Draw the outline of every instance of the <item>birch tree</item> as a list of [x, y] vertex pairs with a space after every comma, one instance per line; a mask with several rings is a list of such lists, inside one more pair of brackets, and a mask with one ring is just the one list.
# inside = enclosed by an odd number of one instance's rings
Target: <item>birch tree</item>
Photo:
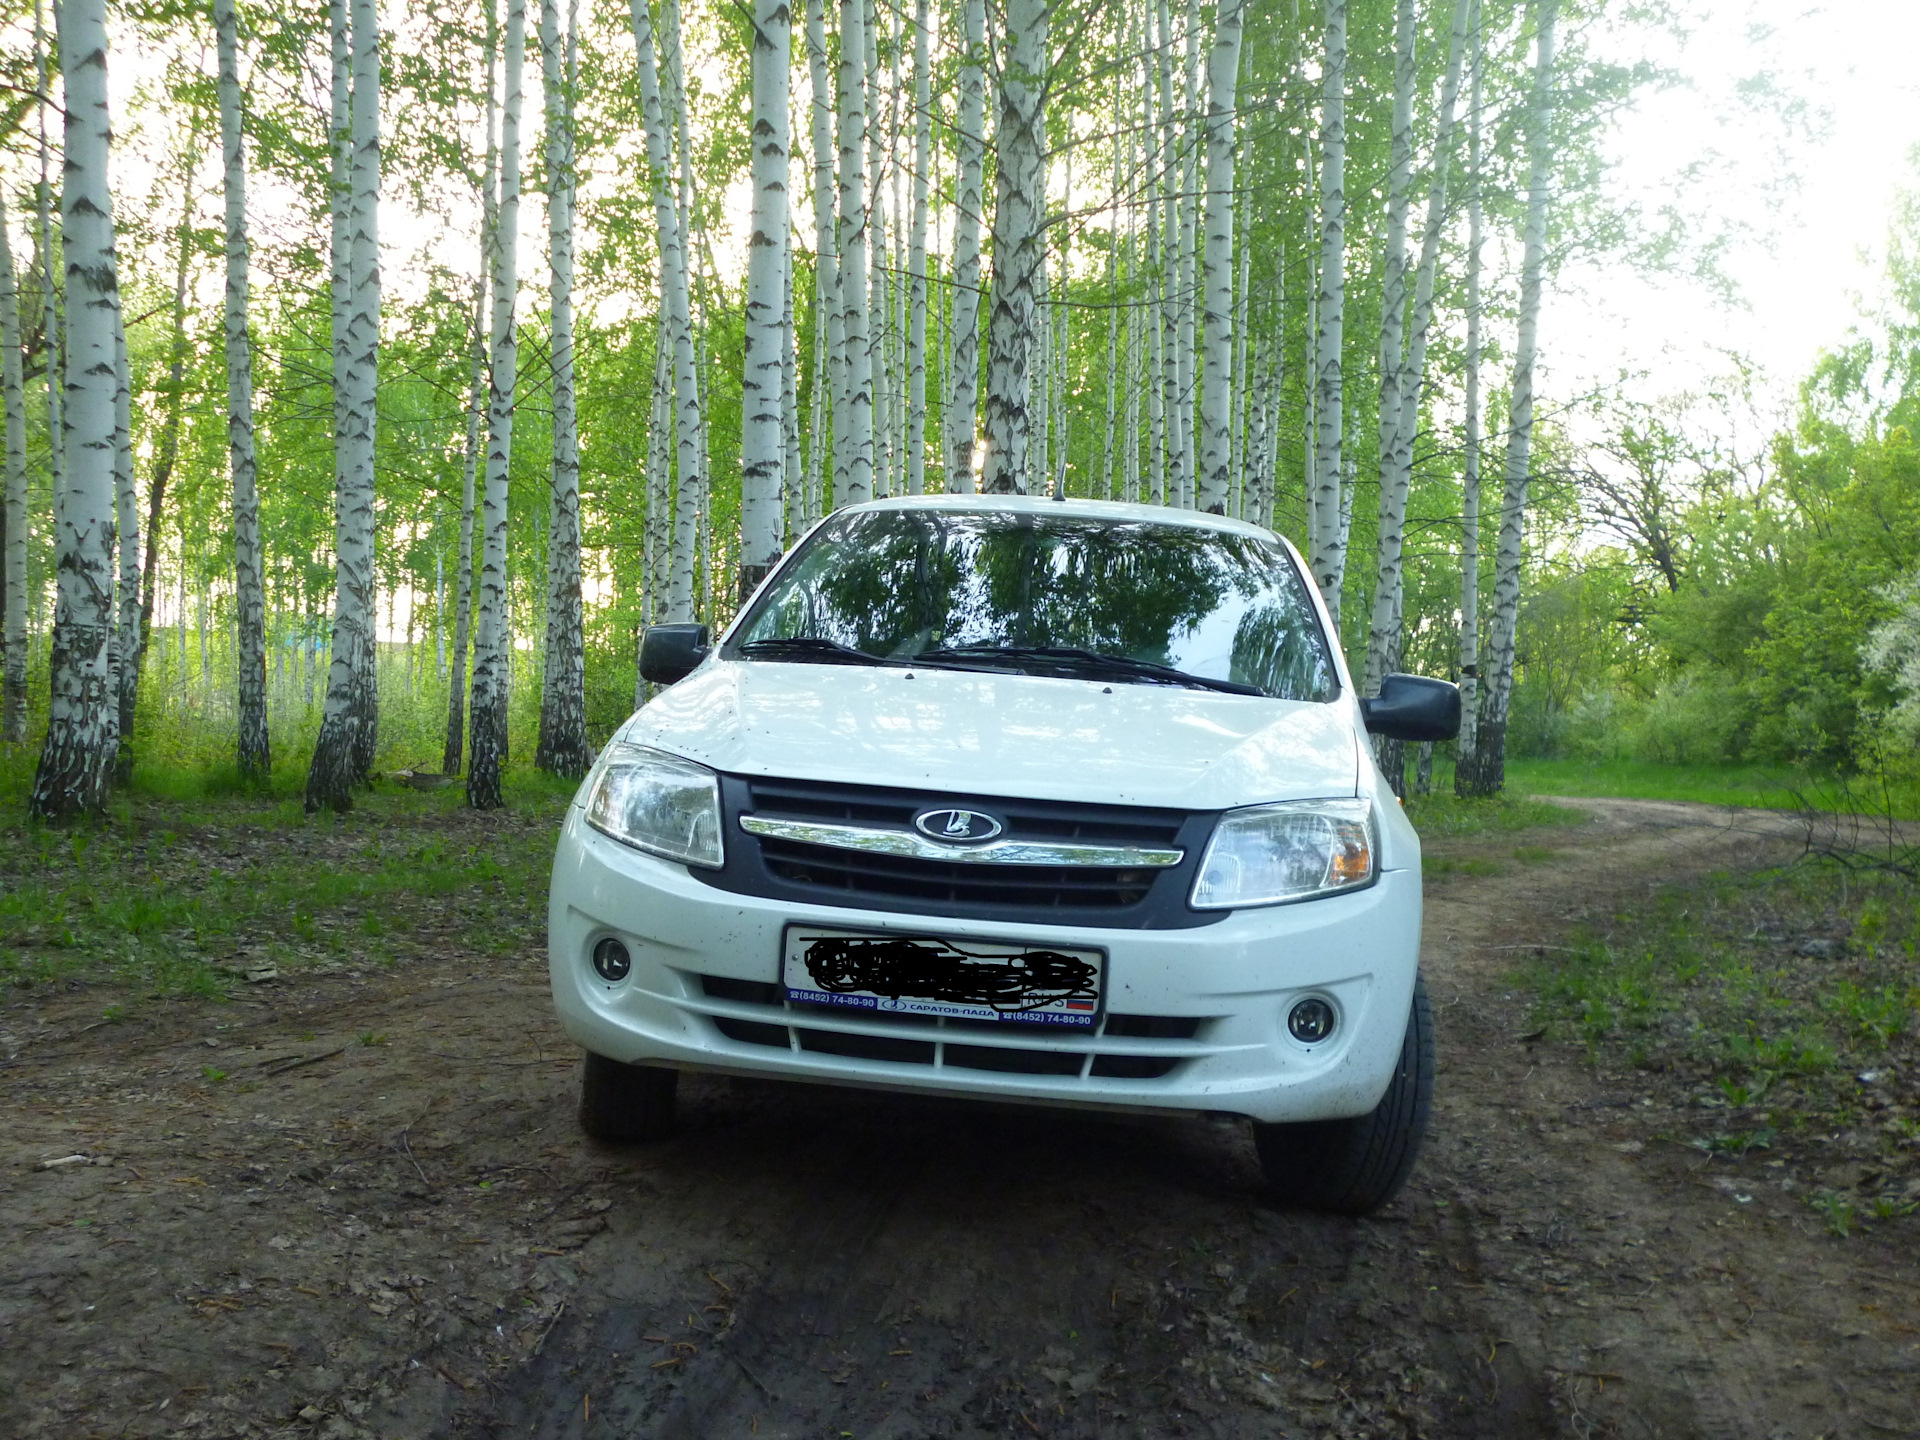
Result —
[[978, 401], [980, 286], [980, 235], [984, 209], [983, 183], [985, 152], [985, 83], [986, 45], [984, 0], [961, 0], [963, 57], [958, 76], [956, 185], [954, 235], [954, 285], [948, 409], [944, 420], [948, 491], [971, 494], [976, 484], [975, 460]]
[[63, 179], [61, 205], [69, 321], [65, 350], [65, 476], [54, 496], [57, 601], [53, 637], [48, 728], [29, 800], [31, 817], [55, 823], [103, 812], [118, 731], [112, 684], [115, 415], [118, 381], [114, 341], [120, 317], [111, 185], [105, 0], [66, 0], [61, 18], [60, 62], [65, 104]]
[[692, 564], [700, 490], [700, 396], [693, 341], [688, 261], [682, 210], [676, 196], [671, 121], [663, 108], [649, 0], [631, 0], [630, 9], [641, 94], [649, 172], [654, 195], [656, 238], [663, 295], [662, 317], [671, 349], [679, 488], [674, 508], [672, 557], [665, 619], [683, 623], [692, 619]]
[[1200, 409], [1202, 440], [1197, 508], [1216, 514], [1225, 514], [1232, 484], [1232, 446], [1234, 262], [1235, 106], [1245, 0], [1219, 0], [1213, 43], [1208, 55], [1207, 166], [1204, 332], [1206, 348]]
[[1045, 0], [1008, 0], [1000, 54], [998, 112], [995, 133], [996, 177], [986, 413], [986, 456], [981, 489], [988, 493], [1022, 493], [1029, 463], [1030, 414], [1030, 370], [1034, 340], [1036, 291], [1043, 253], [1045, 127], [1043, 101], [1046, 80], [1048, 7]]
[[558, 14], [559, 0], [542, 0], [540, 28], [545, 110], [545, 156], [548, 192], [550, 275], [550, 337], [553, 409], [545, 663], [536, 766], [551, 774], [571, 778], [583, 775], [593, 761], [586, 723], [578, 442], [572, 300], [574, 257], [574, 141], [572, 64], [575, 17], [570, 13], [563, 42]]
[[1536, 59], [1528, 122], [1529, 178], [1517, 330], [1508, 415], [1508, 429], [1489, 647], [1493, 662], [1475, 754], [1474, 793], [1495, 794], [1504, 787], [1505, 738], [1512, 684], [1521, 573], [1523, 529], [1528, 490], [1534, 402], [1533, 383], [1544, 276], [1547, 212], [1553, 157], [1552, 94], [1558, 0], [1535, 0]]
[[0, 576], [4, 576], [4, 591], [0, 593], [0, 611], [4, 612], [3, 654], [5, 671], [0, 676], [0, 743], [18, 744], [25, 739], [27, 702], [27, 481], [24, 401], [20, 335], [19, 292], [5, 202], [0, 198], [0, 394], [4, 400], [4, 488], [0, 500], [0, 541], [4, 541], [4, 553], [0, 555]]
[[914, 19], [913, 89], [915, 124], [912, 170], [912, 214], [909, 234], [906, 363], [908, 390], [906, 426], [906, 487], [908, 495], [924, 494], [925, 485], [927, 244], [931, 126], [929, 83], [930, 11], [928, 0], [916, 0]]
[[1347, 0], [1323, 0], [1323, 57], [1321, 94], [1320, 249], [1314, 340], [1313, 381], [1315, 433], [1313, 441], [1313, 483], [1309, 494], [1310, 566], [1337, 628], [1345, 563], [1345, 538], [1342, 524], [1343, 340], [1345, 222], [1345, 92], [1347, 49]]
[[486, 303], [490, 293], [497, 222], [496, 64], [498, 48], [498, 20], [494, 0], [486, 0], [483, 41], [486, 73], [484, 120], [486, 131], [483, 165], [479, 182], [481, 221], [478, 266], [469, 324], [470, 376], [465, 415], [466, 429], [463, 454], [454, 656], [449, 678], [448, 711], [441, 773], [446, 776], [458, 775], [463, 769], [470, 631], [472, 618], [473, 536], [477, 477], [481, 450], [480, 421], [485, 408], [487, 376]]
[[368, 678], [374, 674], [375, 617], [373, 572], [375, 451], [380, 301], [378, 250], [380, 48], [375, 0], [351, 0], [351, 63], [341, 63], [348, 46], [345, 0], [335, 0], [330, 8], [334, 35], [334, 121], [346, 118], [347, 219], [335, 225], [334, 303], [336, 324], [345, 335], [334, 343], [336, 406], [336, 597], [326, 702], [306, 789], [306, 809], [349, 809], [353, 784], [366, 778], [356, 761], [371, 752], [375, 718], [368, 705]]
[[[809, 68], [815, 250], [815, 361], [812, 447], [814, 454], [809, 485], [824, 495], [827, 471], [834, 466], [827, 396], [840, 397], [844, 386], [836, 240], [832, 90], [825, 37], [824, 0], [807, 0], [806, 38]], [[805, 518], [813, 517], [813, 504], [802, 504]]]
[[1470, 28], [1473, 53], [1468, 118], [1468, 246], [1466, 258], [1466, 330], [1463, 388], [1464, 427], [1462, 460], [1461, 585], [1459, 653], [1462, 722], [1456, 745], [1456, 793], [1465, 797], [1477, 793], [1479, 666], [1479, 567], [1481, 410], [1480, 385], [1482, 307], [1481, 274], [1484, 221], [1482, 199], [1482, 108], [1484, 44], [1479, 0], [1470, 0]]
[[114, 776], [132, 776], [131, 732], [137, 693], [138, 638], [140, 605], [141, 545], [138, 498], [135, 484], [132, 431], [131, 382], [123, 315], [116, 312], [114, 319], [114, 507], [117, 553], [114, 635], [115, 692], [117, 705]]
[[836, 505], [855, 504], [872, 498], [875, 463], [874, 405], [868, 293], [869, 207], [865, 154], [866, 140], [865, 29], [864, 0], [842, 0], [840, 31], [837, 236], [844, 391], [835, 407], [834, 434], [836, 473]]
[[256, 484], [251, 343], [249, 333], [249, 243], [246, 218], [246, 180], [238, 58], [238, 25], [235, 0], [214, 0], [214, 16], [218, 54], [218, 84], [224, 164], [225, 258], [224, 338], [227, 381], [227, 430], [234, 533], [236, 640], [237, 759], [242, 778], [254, 783], [266, 782], [271, 772], [266, 686], [265, 599]]
[[755, 0], [751, 43], [753, 109], [751, 143], [753, 197], [749, 238], [743, 371], [741, 535], [737, 594], [743, 605], [780, 556], [782, 534], [780, 496], [785, 460], [784, 358], [788, 353], [785, 299], [789, 223], [788, 176], [790, 133], [788, 102], [791, 27], [788, 0]]
[[504, 803], [501, 791], [502, 741], [509, 695], [507, 608], [507, 535], [510, 469], [517, 380], [516, 301], [518, 220], [521, 183], [520, 136], [526, 9], [525, 0], [508, 0], [504, 38], [499, 205], [492, 298], [488, 421], [476, 654], [472, 685], [471, 736], [466, 800], [473, 809], [497, 809]]

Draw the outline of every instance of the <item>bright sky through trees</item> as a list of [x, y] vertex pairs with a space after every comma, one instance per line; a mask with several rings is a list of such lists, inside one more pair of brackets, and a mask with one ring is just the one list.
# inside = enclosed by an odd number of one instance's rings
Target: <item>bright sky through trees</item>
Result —
[[[1684, 76], [1687, 84], [1642, 94], [1632, 114], [1621, 117], [1608, 144], [1619, 188], [1651, 208], [1677, 202], [1701, 224], [1735, 226], [1720, 268], [1738, 287], [1740, 304], [1730, 306], [1699, 282], [1644, 279], [1614, 256], [1564, 272], [1554, 301], [1556, 342], [1545, 362], [1561, 395], [1614, 381], [1621, 370], [1646, 371], [1649, 395], [1698, 387], [1704, 376], [1727, 373], [1726, 351], [1738, 352], [1760, 366], [1763, 395], [1787, 399], [1821, 350], [1838, 342], [1874, 294], [1893, 193], [1917, 179], [1907, 153], [1920, 143], [1920, 81], [1911, 64], [1920, 47], [1920, 7], [1898, 0], [1735, 0], [1688, 4], [1687, 35], [1667, 42], [1639, 27], [1624, 28], [1609, 50], [1655, 60]], [[1802, 110], [1787, 124], [1759, 98], [1743, 105], [1740, 94], [1760, 75]]]

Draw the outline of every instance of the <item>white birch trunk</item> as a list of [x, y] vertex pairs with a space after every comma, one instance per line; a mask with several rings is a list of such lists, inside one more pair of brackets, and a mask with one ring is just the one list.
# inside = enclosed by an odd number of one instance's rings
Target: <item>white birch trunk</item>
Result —
[[1479, 577], [1481, 430], [1480, 376], [1482, 311], [1481, 280], [1483, 233], [1481, 116], [1484, 48], [1478, 0], [1470, 0], [1473, 56], [1468, 116], [1469, 235], [1466, 262], [1466, 342], [1463, 389], [1464, 419], [1462, 474], [1461, 587], [1459, 653], [1462, 723], [1456, 746], [1455, 788], [1458, 796], [1477, 794], [1479, 682]]
[[886, 200], [886, 143], [891, 139], [881, 99], [885, 88], [878, 57], [879, 18], [875, 0], [865, 0], [864, 31], [865, 59], [861, 74], [865, 91], [867, 212], [867, 347], [871, 382], [873, 445], [873, 497], [884, 498], [893, 493], [892, 392], [888, 348], [890, 312], [887, 283], [889, 264], [887, 251], [888, 219]]
[[265, 783], [271, 771], [266, 689], [264, 581], [256, 487], [249, 310], [250, 252], [246, 218], [246, 178], [238, 58], [238, 26], [235, 0], [215, 0], [214, 9], [219, 71], [219, 96], [224, 163], [226, 277], [224, 323], [228, 402], [228, 449], [235, 541], [237, 751], [240, 774], [251, 783]]
[[[51, 493], [58, 496], [65, 488], [66, 454], [63, 403], [64, 366], [53, 243], [53, 213], [57, 204], [51, 182], [51, 149], [46, 120], [52, 104], [50, 49], [43, 23], [42, 0], [34, 0], [33, 44], [40, 100], [37, 106], [39, 175], [36, 190], [36, 219], [41, 268], [42, 331], [44, 343], [47, 428]], [[39, 613], [40, 597], [34, 596], [34, 609]]]
[[785, 523], [781, 549], [798, 537], [804, 525], [805, 481], [799, 425], [794, 272], [794, 247], [789, 225], [789, 237], [783, 249], [782, 391], [783, 453]]
[[958, 76], [956, 205], [954, 239], [954, 287], [948, 411], [945, 420], [945, 451], [948, 491], [969, 494], [976, 488], [975, 458], [977, 430], [980, 315], [980, 236], [984, 213], [983, 181], [985, 152], [985, 67], [987, 59], [984, 0], [962, 0], [963, 60]]
[[654, 194], [657, 239], [663, 288], [662, 324], [671, 350], [679, 485], [674, 511], [673, 540], [665, 619], [681, 623], [692, 620], [692, 569], [699, 495], [699, 421], [701, 409], [693, 346], [687, 254], [680, 210], [676, 199], [670, 117], [663, 112], [649, 0], [631, 0], [631, 13], [641, 91], [648, 160]]
[[1226, 514], [1232, 491], [1233, 418], [1235, 106], [1245, 0], [1219, 0], [1214, 39], [1208, 58], [1206, 237], [1205, 258], [1205, 355], [1200, 413], [1202, 440], [1197, 508], [1216, 514]]
[[[1454, 121], [1470, 0], [1456, 0], [1447, 64], [1436, 122], [1434, 154], [1412, 309], [1403, 356], [1391, 394], [1383, 386], [1382, 399], [1395, 408], [1395, 424], [1382, 427], [1383, 442], [1389, 446], [1383, 457], [1381, 519], [1375, 599], [1370, 629], [1368, 672], [1370, 688], [1376, 690], [1391, 658], [1399, 654], [1404, 577], [1403, 560], [1405, 521], [1424, 374], [1424, 361], [1433, 308], [1433, 293], [1446, 205]], [[1392, 603], [1391, 616], [1383, 614], [1382, 594]]]
[[803, 507], [808, 520], [814, 517], [814, 495], [825, 496], [827, 472], [837, 464], [831, 438], [829, 396], [839, 405], [844, 386], [835, 223], [833, 107], [825, 33], [824, 0], [807, 0], [806, 40], [809, 63], [815, 253], [813, 415], [807, 501]]
[[497, 225], [496, 62], [499, 36], [494, 0], [486, 0], [484, 52], [487, 73], [485, 111], [486, 137], [480, 189], [482, 216], [478, 266], [469, 328], [470, 374], [463, 459], [459, 560], [456, 577], [456, 627], [449, 683], [448, 710], [442, 770], [444, 776], [458, 775], [463, 768], [470, 633], [472, 622], [473, 540], [476, 483], [481, 449], [481, 417], [485, 409], [487, 368], [486, 311], [494, 261], [493, 248]]
[[571, 56], [575, 27], [571, 14], [563, 40], [557, 0], [542, 0], [540, 26], [544, 108], [550, 269], [550, 337], [553, 412], [548, 541], [548, 577], [541, 715], [535, 755], [536, 768], [568, 779], [584, 775], [594, 757], [586, 734], [578, 441], [572, 301], [574, 246], [574, 139]]
[[470, 763], [467, 784], [467, 804], [476, 809], [500, 808], [504, 734], [511, 691], [506, 537], [517, 378], [516, 302], [518, 218], [521, 184], [520, 141], [526, 13], [525, 0], [508, 0], [504, 38], [498, 229], [491, 305], [488, 434], [482, 512], [482, 537], [476, 654], [472, 686]]
[[141, 539], [132, 442], [131, 385], [123, 313], [116, 312], [114, 319], [115, 394], [114, 483], [117, 556], [114, 655], [117, 708], [115, 778], [124, 773], [130, 779], [132, 762], [131, 731], [138, 690], [138, 652]]
[[1239, 272], [1234, 291], [1233, 407], [1231, 431], [1233, 500], [1230, 513], [1245, 519], [1248, 501], [1247, 431], [1251, 390], [1250, 353], [1251, 218], [1254, 206], [1250, 197], [1235, 196], [1234, 221], [1238, 234], [1236, 245]]
[[25, 739], [27, 688], [27, 498], [26, 445], [18, 283], [4, 199], [0, 199], [0, 392], [4, 399], [4, 470], [0, 487], [0, 539], [5, 545], [0, 557], [0, 576], [4, 576], [4, 591], [0, 593], [0, 612], [4, 613], [3, 653], [4, 671], [0, 678], [0, 743], [17, 744]]
[[1000, 62], [999, 108], [995, 134], [997, 164], [986, 412], [986, 455], [981, 489], [988, 493], [1022, 493], [1029, 464], [1028, 446], [1031, 437], [1030, 378], [1035, 332], [1035, 290], [1042, 261], [1045, 196], [1042, 188], [1046, 140], [1042, 102], [1048, 58], [1046, 0], [1008, 0]]
[[58, 823], [104, 812], [117, 736], [117, 712], [112, 691], [114, 505], [116, 404], [115, 334], [120, 318], [111, 188], [105, 0], [66, 0], [61, 17], [60, 54], [65, 106], [63, 182], [61, 208], [69, 315], [64, 382], [66, 413], [64, 482], [54, 495], [57, 604], [53, 635], [48, 727], [29, 802], [30, 817]]
[[874, 381], [869, 326], [868, 265], [870, 212], [865, 158], [867, 114], [864, 77], [866, 52], [864, 0], [842, 0], [840, 33], [837, 238], [844, 387], [834, 418], [837, 506], [864, 502], [874, 495], [875, 451]]
[[1504, 787], [1505, 739], [1512, 685], [1521, 572], [1523, 529], [1528, 492], [1534, 404], [1533, 383], [1544, 275], [1547, 212], [1552, 166], [1552, 89], [1558, 0], [1536, 0], [1536, 63], [1529, 119], [1529, 183], [1522, 264], [1520, 301], [1508, 419], [1508, 433], [1489, 648], [1493, 664], [1477, 758], [1477, 793], [1494, 794]]
[[1193, 509], [1196, 499], [1196, 459], [1198, 376], [1197, 326], [1198, 314], [1200, 214], [1200, 140], [1193, 123], [1199, 112], [1199, 0], [1189, 0], [1185, 21], [1185, 55], [1180, 97], [1182, 124], [1183, 167], [1179, 182], [1178, 342], [1176, 350], [1179, 508]]
[[785, 377], [791, 348], [787, 341], [786, 262], [789, 246], [788, 176], [790, 133], [788, 101], [790, 50], [790, 21], [787, 0], [755, 0], [752, 46], [752, 87], [751, 154], [753, 195], [748, 256], [743, 376], [741, 461], [742, 477], [738, 598], [743, 605], [780, 556], [782, 532], [780, 495], [785, 463]]
[[[373, 707], [375, 627], [374, 580], [374, 461], [379, 330], [378, 205], [380, 178], [379, 97], [379, 38], [374, 0], [351, 0], [351, 65], [339, 64], [347, 32], [340, 2], [335, 0], [335, 90], [352, 89], [346, 109], [347, 188], [350, 199], [348, 219], [335, 230], [344, 242], [345, 257], [335, 256], [336, 317], [343, 333], [336, 337], [336, 599], [326, 704], [307, 784], [306, 808], [349, 809], [353, 785], [366, 777], [360, 762], [371, 757], [376, 712]], [[347, 97], [336, 92], [333, 108], [338, 119]]]
[[1323, 0], [1324, 56], [1322, 74], [1320, 201], [1320, 250], [1313, 366], [1314, 416], [1314, 474], [1309, 496], [1311, 544], [1310, 567], [1338, 629], [1345, 562], [1342, 510], [1343, 373], [1344, 245], [1346, 205], [1344, 193], [1346, 32], [1347, 0]]
[[1395, 32], [1395, 84], [1388, 180], [1378, 359], [1377, 447], [1378, 499], [1375, 580], [1362, 689], [1365, 695], [1377, 694], [1392, 649], [1407, 494], [1395, 485], [1394, 456], [1399, 429], [1403, 329], [1406, 305], [1406, 237], [1412, 165], [1412, 107], [1416, 73], [1414, 0], [1397, 0]]
[[928, 0], [915, 0], [913, 84], [915, 123], [912, 175], [912, 208], [908, 262], [909, 284], [906, 368], [908, 385], [906, 444], [906, 490], [911, 496], [925, 493], [926, 370], [927, 366], [926, 308], [928, 299], [927, 248], [931, 114], [929, 90], [930, 8]]

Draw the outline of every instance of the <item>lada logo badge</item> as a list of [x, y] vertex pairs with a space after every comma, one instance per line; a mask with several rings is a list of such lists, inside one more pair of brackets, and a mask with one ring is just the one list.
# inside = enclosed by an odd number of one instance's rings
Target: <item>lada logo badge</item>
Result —
[[991, 816], [973, 810], [949, 807], [924, 811], [914, 816], [914, 825], [922, 834], [939, 841], [956, 844], [985, 842], [1001, 834], [1004, 827]]

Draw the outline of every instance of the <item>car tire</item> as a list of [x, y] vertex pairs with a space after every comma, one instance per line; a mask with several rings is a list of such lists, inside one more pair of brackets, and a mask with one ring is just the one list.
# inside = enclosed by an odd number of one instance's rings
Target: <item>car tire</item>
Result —
[[1417, 975], [1401, 1054], [1387, 1090], [1373, 1112], [1349, 1119], [1287, 1124], [1254, 1124], [1254, 1138], [1269, 1194], [1283, 1205], [1360, 1217], [1378, 1209], [1396, 1196], [1414, 1168], [1429, 1122], [1435, 1071], [1435, 1055], [1431, 1010], [1423, 978]]
[[678, 1071], [654, 1066], [625, 1064], [590, 1052], [585, 1055], [582, 1073], [579, 1118], [582, 1130], [591, 1138], [615, 1142], [650, 1141], [665, 1138], [674, 1129]]

